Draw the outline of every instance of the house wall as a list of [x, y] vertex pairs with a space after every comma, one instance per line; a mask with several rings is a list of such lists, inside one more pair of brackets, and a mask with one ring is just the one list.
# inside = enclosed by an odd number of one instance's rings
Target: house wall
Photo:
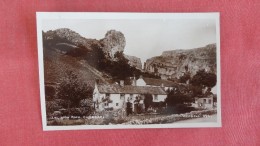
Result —
[[[118, 109], [120, 109], [124, 107], [124, 99], [120, 99], [120, 94], [110, 94], [109, 99], [112, 101], [110, 102], [102, 102], [102, 98], [105, 98], [106, 96], [106, 94], [100, 94], [99, 97], [99, 102], [98, 109], [100, 110], [104, 110], [106, 108], [111, 108], [112, 106], [113, 110]], [[106, 104], [108, 105], [105, 105]]]
[[155, 95], [151, 95], [153, 96], [153, 102], [164, 102], [167, 96], [168, 95], [157, 95], [157, 99], [155, 99]]
[[[110, 103], [106, 103], [109, 105], [105, 105], [106, 102], [102, 102], [102, 98], [104, 99], [106, 96], [106, 94], [102, 94], [97, 91], [97, 92], [94, 91], [95, 94], [93, 96], [93, 102], [99, 101], [98, 102], [98, 106], [96, 102], [95, 108], [96, 106], [96, 109], [103, 110], [106, 108], [110, 108], [112, 107], [114, 109], [120, 109], [125, 107], [125, 103], [129, 101], [129, 102], [134, 103], [134, 100], [135, 102], [137, 96], [139, 96], [139, 94], [132, 94], [132, 96], [129, 95], [131, 94], [125, 94], [124, 98], [122, 99], [121, 100], [121, 95], [119, 94], [110, 94], [110, 96], [109, 97], [112, 102]], [[140, 103], [143, 103], [143, 100], [141, 100]], [[118, 102], [118, 106], [117, 104]]]
[[165, 91], [169, 89], [172, 90], [173, 90], [173, 87], [164, 87], [164, 89]]
[[93, 93], [93, 102], [96, 102], [99, 98], [100, 94], [96, 86], [95, 87]]
[[212, 109], [214, 107], [213, 98], [214, 97], [207, 98], [209, 97], [205, 98], [199, 98], [195, 99], [195, 103], [191, 105], [193, 105], [193, 107], [200, 108]]
[[[109, 99], [112, 101], [110, 102], [104, 102], [101, 100], [106, 98], [106, 94], [99, 93], [98, 91], [94, 91], [93, 97], [93, 101], [95, 104], [95, 109], [101, 111], [107, 108], [113, 108], [113, 110], [125, 108], [126, 104], [126, 102], [131, 102], [132, 104], [132, 108], [134, 111], [134, 101], [138, 98], [136, 97], [141, 97], [139, 104], [144, 104], [144, 96], [139, 94], [132, 94], [132, 97], [131, 94], [125, 94], [124, 98], [122, 100], [120, 94], [110, 94]], [[157, 95], [157, 99], [155, 99], [155, 95], [151, 95], [153, 96], [153, 102], [164, 102], [167, 96], [168, 95]], [[118, 102], [118, 106], [117, 104]]]
[[136, 79], [136, 86], [146, 86], [146, 85], [145, 81], [141, 78], [140, 77], [137, 81]]
[[139, 102], [139, 104], [144, 104], [144, 99], [143, 101], [144, 97], [145, 96], [138, 94], [132, 94], [132, 97], [130, 96], [131, 94], [126, 94], [125, 97], [125, 102], [129, 102], [132, 103], [132, 110], [134, 113], [134, 107], [135, 103], [134, 102], [137, 98], [137, 97], [141, 98]]
[[113, 109], [119, 109], [124, 107], [125, 102], [124, 98], [125, 100], [125, 96], [122, 100], [120, 97], [121, 97], [120, 94], [110, 94], [110, 100], [112, 100], [112, 103], [109, 103], [109, 107], [113, 107]]
[[131, 94], [125, 94], [125, 102], [129, 102], [127, 101], [132, 102], [137, 99], [135, 98], [140, 95], [138, 94], [132, 94], [132, 97], [130, 96]]

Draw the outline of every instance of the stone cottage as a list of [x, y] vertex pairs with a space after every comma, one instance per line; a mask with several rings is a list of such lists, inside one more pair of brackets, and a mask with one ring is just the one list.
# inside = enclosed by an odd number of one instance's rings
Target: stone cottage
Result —
[[208, 109], [212, 109], [216, 106], [216, 102], [214, 102], [214, 94], [210, 94], [210, 95], [203, 97], [196, 97], [194, 103], [192, 103], [192, 106], [196, 108]]
[[138, 107], [144, 108], [144, 95], [147, 94], [151, 94], [153, 98], [153, 102], [164, 102], [167, 96], [167, 94], [162, 87], [141, 86], [124, 85], [124, 81], [121, 81], [120, 84], [102, 84], [96, 83], [95, 86], [93, 93], [93, 106], [96, 111], [109, 110], [120, 109], [125, 108], [127, 103], [131, 106], [132, 111], [135, 112]]
[[156, 79], [152, 78], [148, 78], [140, 76], [138, 80], [135, 81], [136, 86], [142, 86], [157, 87], [162, 87], [165, 91], [169, 89], [169, 90], [173, 90], [175, 86], [176, 87], [179, 85], [176, 83], [168, 80]]

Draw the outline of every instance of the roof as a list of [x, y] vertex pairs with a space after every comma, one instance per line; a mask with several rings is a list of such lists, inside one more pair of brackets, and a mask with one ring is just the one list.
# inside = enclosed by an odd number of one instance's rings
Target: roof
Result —
[[167, 80], [158, 79], [150, 78], [143, 78], [143, 79], [146, 83], [148, 85], [161, 86], [163, 83], [163, 86], [170, 87], [178, 85], [177, 84], [177, 83]]
[[115, 84], [99, 84], [101, 85], [97, 85], [97, 87], [100, 93], [106, 93], [123, 94], [154, 94], [163, 95], [167, 95], [167, 93], [162, 89], [164, 88], [159, 87], [155, 87], [139, 86], [134, 86], [128, 85], [122, 86]]
[[216, 98], [216, 94], [210, 94], [206, 95], [196, 95], [198, 96], [194, 98], [213, 98], [211, 97], [215, 98], [214, 97]]

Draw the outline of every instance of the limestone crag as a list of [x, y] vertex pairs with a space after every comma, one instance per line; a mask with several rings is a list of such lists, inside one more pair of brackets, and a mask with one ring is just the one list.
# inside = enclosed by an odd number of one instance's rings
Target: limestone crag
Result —
[[71, 55], [75, 57], [85, 57], [94, 50], [98, 48], [101, 48], [106, 58], [107, 59], [113, 61], [117, 61], [118, 59], [116, 54], [119, 53], [123, 54], [126, 59], [129, 60], [129, 65], [141, 70], [142, 68], [142, 64], [140, 58], [138, 58], [134, 56], [125, 55], [123, 52], [126, 44], [126, 41], [123, 33], [119, 31], [114, 30], [110, 30], [105, 34], [104, 38], [99, 40], [82, 37], [81, 35], [74, 31], [67, 28], [59, 28], [61, 29], [52, 30], [46, 31], [48, 32], [43, 32], [43, 35], [44, 45], [51, 46], [57, 48], [56, 51], [58, 51], [64, 54]]
[[186, 50], [176, 50], [164, 51], [161, 56], [152, 57], [152, 58], [146, 60], [144, 70], [155, 74], [161, 76], [161, 78], [178, 78], [183, 75], [183, 73], [189, 71], [191, 75], [195, 75], [197, 71], [201, 69], [205, 69], [207, 72], [211, 72], [216, 73], [216, 44], [211, 44], [204, 47]]
[[106, 57], [110, 59], [115, 61], [116, 59], [115, 55], [118, 51], [119, 53], [123, 52], [126, 44], [125, 38], [123, 34], [119, 31], [114, 30], [110, 30], [106, 33], [105, 38], [101, 39], [100, 42], [102, 43], [103, 49], [102, 49]]
[[137, 57], [128, 55], [124, 55], [124, 56], [128, 61], [129, 59], [129, 65], [134, 67], [140, 70], [142, 70], [142, 66], [141, 59]]
[[92, 49], [91, 45], [95, 43], [96, 45], [98, 42], [98, 40], [94, 39], [87, 39], [81, 36], [81, 35], [74, 31], [67, 28], [61, 28], [59, 29], [47, 31], [46, 33], [43, 33], [43, 38], [45, 41], [52, 40], [55, 42], [67, 42], [72, 43], [77, 46], [80, 47], [84, 48], [88, 50], [92, 50]]

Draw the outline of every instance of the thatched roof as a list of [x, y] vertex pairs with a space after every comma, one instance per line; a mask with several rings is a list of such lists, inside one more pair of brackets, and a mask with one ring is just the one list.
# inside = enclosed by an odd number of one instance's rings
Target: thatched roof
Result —
[[162, 89], [164, 88], [159, 87], [155, 87], [139, 86], [134, 86], [128, 85], [122, 86], [115, 84], [99, 84], [101, 85], [97, 85], [97, 87], [100, 93], [124, 94], [152, 94], [163, 95], [167, 95], [167, 93]]
[[162, 86], [163, 83], [163, 86], [168, 87], [178, 86], [177, 85], [177, 83], [167, 80], [158, 79], [150, 78], [145, 78], [144, 76], [143, 80], [145, 81], [146, 85], [158, 86]]

